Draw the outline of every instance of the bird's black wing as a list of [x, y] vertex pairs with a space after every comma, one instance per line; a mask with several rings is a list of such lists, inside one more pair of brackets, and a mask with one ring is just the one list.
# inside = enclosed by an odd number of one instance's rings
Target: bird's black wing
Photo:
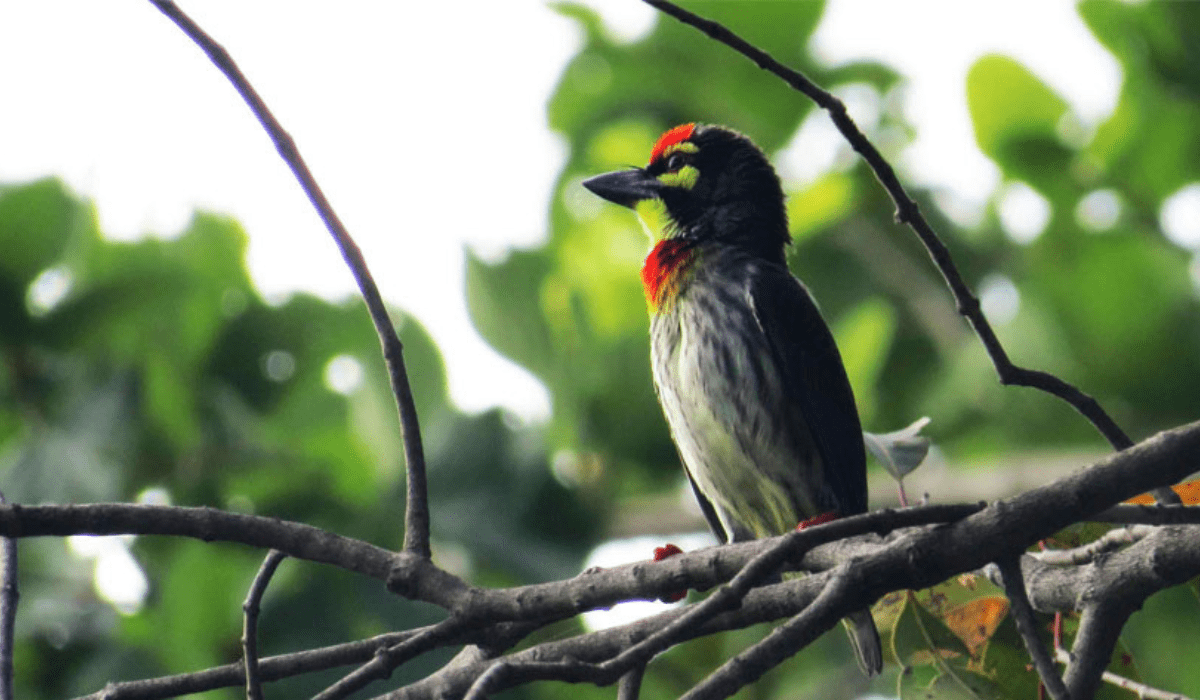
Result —
[[730, 542], [730, 535], [726, 532], [712, 503], [700, 490], [695, 480], [685, 466], [685, 472], [694, 495], [708, 524], [721, 545]]
[[842, 516], [865, 512], [867, 504], [865, 451], [859, 418], [851, 387], [833, 337], [816, 304], [803, 285], [783, 267], [766, 264], [751, 276], [749, 289], [751, 304], [780, 366], [794, 402], [798, 405], [822, 460], [823, 475], [837, 500], [837, 509]]

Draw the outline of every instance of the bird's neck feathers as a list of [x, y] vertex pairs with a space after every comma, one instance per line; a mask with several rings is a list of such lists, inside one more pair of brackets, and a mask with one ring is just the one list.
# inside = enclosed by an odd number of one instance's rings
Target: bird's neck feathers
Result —
[[642, 269], [642, 280], [647, 303], [651, 314], [656, 313], [671, 302], [690, 272], [699, 254], [694, 240], [684, 237], [676, 237], [659, 240], [647, 256]]

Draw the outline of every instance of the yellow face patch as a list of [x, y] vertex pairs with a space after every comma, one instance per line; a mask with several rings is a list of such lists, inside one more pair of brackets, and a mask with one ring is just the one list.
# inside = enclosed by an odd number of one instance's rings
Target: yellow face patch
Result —
[[683, 141], [671, 145], [664, 149], [661, 157], [668, 157], [676, 152], [691, 153], [699, 153], [699, 147], [694, 143]]
[[[647, 234], [654, 243], [673, 237], [679, 229], [667, 211], [664, 203], [659, 197], [638, 201], [634, 208]], [[659, 175], [657, 179], [665, 186], [690, 190], [695, 186], [699, 176], [699, 170], [693, 165], [684, 165], [676, 170]], [[655, 162], [659, 162], [677, 153], [693, 154], [699, 152], [699, 147], [687, 141], [669, 145], [655, 156]]]
[[696, 167], [689, 165], [681, 167], [678, 171], [664, 173], [658, 177], [659, 181], [668, 186], [691, 190], [694, 187], [699, 176], [699, 171]]
[[638, 201], [634, 208], [645, 231], [652, 241], [657, 242], [671, 236], [673, 223], [662, 200], [657, 198]]

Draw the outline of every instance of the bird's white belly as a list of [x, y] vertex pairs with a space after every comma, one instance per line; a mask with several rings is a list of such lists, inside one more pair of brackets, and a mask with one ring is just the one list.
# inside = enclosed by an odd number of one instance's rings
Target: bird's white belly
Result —
[[780, 393], [781, 380], [765, 346], [752, 332], [705, 337], [703, 327], [689, 321], [685, 312], [657, 318], [654, 322], [673, 324], [666, 334], [657, 332], [653, 352], [655, 379], [661, 402], [681, 457], [700, 491], [713, 503], [727, 532], [739, 539], [781, 534], [818, 510], [804, 488], [799, 488], [803, 460], [782, 433], [781, 427], [785, 424]]

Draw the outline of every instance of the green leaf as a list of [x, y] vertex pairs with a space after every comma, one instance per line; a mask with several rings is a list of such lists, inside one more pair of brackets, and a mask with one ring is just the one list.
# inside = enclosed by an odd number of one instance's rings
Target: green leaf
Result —
[[929, 689], [938, 677], [938, 670], [933, 666], [924, 664], [903, 667], [897, 679], [897, 688], [896, 693], [900, 700], [930, 700], [931, 696]]
[[26, 185], [0, 189], [0, 248], [4, 253], [0, 258], [0, 279], [4, 285], [17, 289], [23, 295], [26, 287], [38, 274], [58, 260], [81, 221], [91, 218], [87, 208], [72, 197], [57, 179], [45, 179]]
[[[1006, 698], [1027, 698], [1036, 697], [1038, 691], [1039, 677], [1032, 667], [1030, 658], [1011, 615], [1004, 618], [988, 642], [983, 659], [983, 671], [996, 681], [1003, 690]], [[1045, 641], [1050, 641], [1048, 634]]]
[[966, 668], [960, 662], [951, 662], [949, 671], [938, 676], [929, 688], [927, 697], [942, 700], [1001, 700], [1007, 697], [1002, 690], [988, 679]]
[[147, 640], [169, 671], [180, 672], [209, 667], [223, 662], [237, 653], [241, 631], [241, 604], [245, 591], [257, 568], [257, 556], [250, 556], [248, 552], [191, 540], [175, 541], [172, 561], [160, 583], [158, 603], [148, 614], [155, 622], [153, 636]]
[[987, 155], [1000, 161], [1005, 146], [1015, 141], [1033, 138], [1053, 138], [1059, 121], [1067, 111], [1066, 102], [1015, 60], [999, 55], [988, 55], [977, 60], [969, 70], [967, 78], [967, 90], [968, 104], [978, 144]]
[[890, 352], [896, 324], [895, 313], [891, 305], [880, 299], [868, 299], [840, 318], [834, 329], [839, 349], [854, 391], [860, 415], [864, 422], [869, 422], [876, 412], [876, 398], [872, 389], [877, 385]]
[[554, 363], [554, 350], [545, 321], [540, 286], [551, 268], [547, 258], [537, 253], [514, 251], [502, 262], [488, 265], [468, 250], [467, 255], [466, 290], [468, 307], [475, 327], [486, 340], [501, 353], [545, 379]]
[[829, 173], [811, 184], [803, 190], [789, 194], [786, 203], [790, 232], [794, 241], [800, 241], [819, 232], [849, 214], [856, 201], [855, 180], [843, 173]]
[[1027, 181], [1054, 199], [1063, 190], [1064, 176], [1070, 163], [1071, 152], [1060, 143], [1057, 133], [1059, 122], [1067, 113], [1066, 102], [1021, 65], [1009, 58], [990, 54], [978, 60], [969, 70], [967, 80], [968, 105], [980, 149], [997, 163], [1008, 177]]
[[1109, 175], [1125, 183], [1134, 199], [1153, 209], [1162, 197], [1200, 177], [1200, 156], [1195, 145], [1195, 126], [1200, 120], [1200, 107], [1196, 104], [1200, 85], [1200, 61], [1194, 33], [1200, 7], [1190, 2], [1153, 2], [1133, 4], [1102, 0], [1090, 0], [1079, 4], [1080, 14], [1098, 38], [1120, 60], [1125, 78], [1116, 110], [1099, 128], [1088, 150]]
[[[787, 86], [723, 45], [716, 44], [698, 31], [671, 18], [659, 15], [649, 35], [632, 44], [620, 44], [606, 36], [595, 14], [577, 5], [564, 5], [559, 10], [577, 20], [586, 33], [584, 49], [569, 63], [548, 107], [551, 127], [575, 138], [588, 137], [594, 129], [628, 115], [639, 115], [654, 120], [658, 131], [682, 122], [697, 121], [725, 124], [754, 135], [758, 144], [769, 151], [783, 144], [812, 104], [798, 98]], [[815, 2], [776, 2], [768, 3], [698, 3], [693, 6], [699, 14], [719, 20], [738, 34], [755, 37], [755, 43], [784, 63], [811, 73], [816, 68], [804, 51], [805, 43], [823, 12], [823, 4]], [[704, 76], [703, 80], [685, 79], [689, 76]]]

